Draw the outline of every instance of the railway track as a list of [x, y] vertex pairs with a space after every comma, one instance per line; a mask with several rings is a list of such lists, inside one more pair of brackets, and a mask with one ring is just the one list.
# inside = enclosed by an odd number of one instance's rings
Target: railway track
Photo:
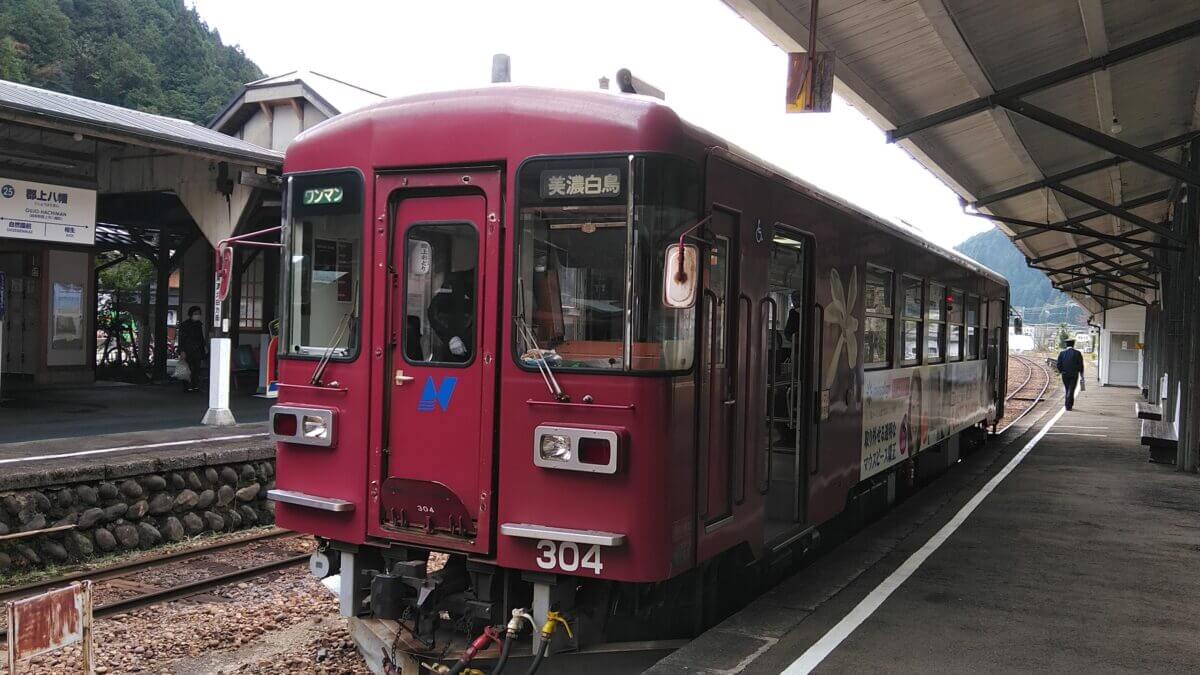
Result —
[[[302, 537], [286, 530], [273, 529], [253, 536], [182, 551], [174, 552], [91, 571], [87, 571], [9, 589], [0, 594], [0, 603], [32, 596], [72, 582], [86, 580], [97, 582], [119, 579], [157, 567], [195, 560], [213, 553], [264, 541]], [[270, 561], [192, 581], [174, 584], [167, 588], [152, 588], [132, 596], [98, 605], [93, 610], [93, 616], [102, 617], [124, 613], [139, 608], [192, 596], [229, 584], [244, 581], [275, 571], [307, 563], [310, 553], [279, 557]], [[7, 640], [7, 626], [0, 628], [0, 640]]]
[[1006, 396], [1005, 401], [1007, 410], [1009, 402], [1016, 401], [1028, 402], [1027, 406], [1016, 416], [1007, 420], [1005, 424], [995, 432], [998, 434], [1003, 433], [1035, 408], [1038, 404], [1044, 400], [1052, 378], [1049, 370], [1045, 365], [1027, 357], [1016, 355], [1010, 355], [1010, 363], [1014, 361], [1024, 366], [1026, 370], [1026, 374], [1020, 385]]

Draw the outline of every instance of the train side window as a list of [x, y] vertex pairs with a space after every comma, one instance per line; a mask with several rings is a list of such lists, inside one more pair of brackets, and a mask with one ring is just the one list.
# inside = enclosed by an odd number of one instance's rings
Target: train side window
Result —
[[980, 354], [979, 344], [980, 334], [979, 326], [981, 317], [979, 296], [969, 295], [966, 301], [966, 337], [967, 351], [966, 358], [972, 360], [978, 359]]
[[963, 357], [963, 292], [954, 288], [947, 297], [948, 303], [946, 315], [948, 336], [946, 350], [946, 361], [960, 361]]
[[926, 363], [942, 362], [944, 355], [945, 331], [945, 315], [944, 311], [945, 293], [945, 285], [931, 283], [926, 298]]
[[903, 321], [902, 328], [902, 341], [901, 364], [906, 365], [917, 365], [920, 361], [920, 340], [923, 324], [922, 319], [924, 303], [924, 283], [922, 279], [904, 274], [901, 278], [902, 308]]
[[406, 321], [403, 329], [406, 360], [413, 363], [465, 364], [472, 360], [475, 346], [476, 326], [476, 272], [478, 260], [478, 237], [474, 226], [464, 223], [442, 224], [417, 224], [409, 228], [406, 237]]
[[865, 368], [885, 368], [890, 366], [892, 341], [891, 332], [893, 321], [893, 272], [871, 265], [866, 265], [866, 281], [864, 285], [864, 352], [862, 360]]

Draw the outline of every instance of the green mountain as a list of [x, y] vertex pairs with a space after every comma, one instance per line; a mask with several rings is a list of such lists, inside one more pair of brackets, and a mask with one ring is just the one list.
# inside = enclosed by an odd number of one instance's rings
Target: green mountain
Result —
[[237, 92], [243, 83], [262, 77], [261, 70], [236, 47], [223, 45], [217, 31], [211, 30], [183, 0], [0, 0], [0, 78], [145, 111], [181, 118], [204, 124]]
[[995, 228], [969, 238], [954, 249], [1009, 279], [1012, 306], [1019, 309], [1027, 323], [1065, 323], [1076, 326], [1086, 326], [1087, 312], [1064, 293], [1053, 288], [1045, 274], [1027, 266], [1025, 257], [999, 229]]

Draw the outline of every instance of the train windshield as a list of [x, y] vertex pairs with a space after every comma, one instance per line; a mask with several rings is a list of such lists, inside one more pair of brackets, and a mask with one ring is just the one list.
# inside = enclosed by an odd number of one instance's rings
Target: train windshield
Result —
[[695, 308], [668, 308], [662, 304], [663, 250], [696, 222], [699, 200], [699, 173], [693, 164], [674, 158], [657, 156], [637, 157], [622, 156], [528, 161], [520, 173], [520, 231], [517, 244], [517, 299], [515, 310], [519, 326], [517, 350], [521, 363], [533, 368], [541, 357], [553, 368], [616, 371], [681, 371], [690, 369], [694, 352]]
[[283, 303], [285, 309], [284, 334], [281, 340], [281, 353], [288, 356], [321, 358], [327, 354], [336, 359], [351, 359], [359, 346], [359, 298], [362, 272], [361, 263], [363, 230], [362, 217], [363, 185], [358, 172], [340, 171], [292, 176], [289, 180], [286, 251], [290, 264], [284, 266], [287, 295]]

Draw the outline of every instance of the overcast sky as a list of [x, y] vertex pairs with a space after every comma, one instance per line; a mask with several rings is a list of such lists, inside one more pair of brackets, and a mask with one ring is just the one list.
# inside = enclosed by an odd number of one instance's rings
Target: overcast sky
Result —
[[786, 55], [719, 0], [512, 0], [508, 1], [412, 0], [377, 2], [363, 0], [190, 0], [201, 16], [229, 44], [236, 44], [270, 76], [299, 69], [316, 71], [391, 96], [488, 84], [492, 54], [502, 52], [511, 55], [513, 83], [584, 89], [596, 89], [598, 79], [623, 67], [665, 91], [668, 103], [685, 118], [819, 186], [889, 219], [906, 221], [937, 242], [948, 247], [992, 226], [984, 220], [963, 215], [956, 195], [899, 148], [885, 143], [883, 132], [843, 100], [836, 98], [830, 114], [784, 114]]

